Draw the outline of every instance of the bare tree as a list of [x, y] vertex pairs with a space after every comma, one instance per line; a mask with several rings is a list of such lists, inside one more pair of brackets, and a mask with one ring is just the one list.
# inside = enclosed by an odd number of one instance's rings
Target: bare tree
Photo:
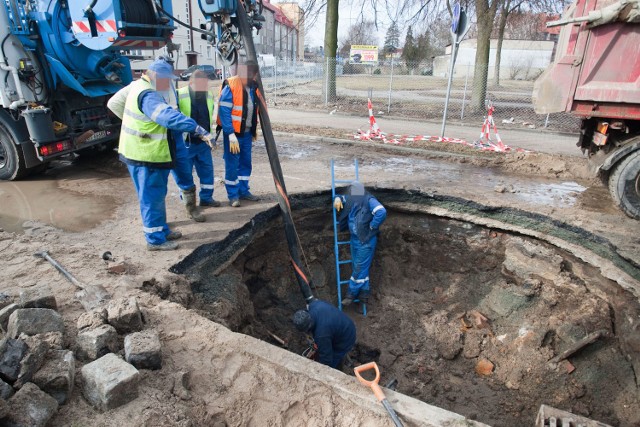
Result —
[[341, 56], [346, 57], [348, 56], [351, 45], [378, 45], [378, 39], [375, 27], [375, 23], [371, 20], [369, 21], [362, 21], [351, 26], [348, 31], [347, 36], [340, 41], [340, 52]]
[[510, 13], [517, 8], [523, 3], [523, 0], [504, 0], [500, 8], [500, 13], [498, 27], [498, 33], [495, 57], [494, 85], [499, 86], [500, 84], [500, 78], [501, 56], [505, 30]]
[[473, 86], [471, 101], [471, 108], [479, 112], [485, 109], [485, 103], [487, 87], [490, 50], [490, 40], [494, 21], [499, 6], [505, 0], [475, 0], [475, 10], [477, 22], [477, 42], [475, 60]]

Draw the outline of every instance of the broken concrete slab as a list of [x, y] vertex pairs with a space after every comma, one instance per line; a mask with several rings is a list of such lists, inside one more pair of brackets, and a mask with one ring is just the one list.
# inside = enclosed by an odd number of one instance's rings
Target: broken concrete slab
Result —
[[51, 309], [39, 308], [28, 308], [26, 309], [18, 309], [11, 314], [7, 327], [7, 335], [12, 338], [16, 338], [21, 334], [32, 335], [41, 334], [49, 332], [64, 332], [64, 324], [62, 318], [59, 313]]
[[89, 329], [97, 327], [107, 323], [107, 310], [104, 308], [97, 308], [95, 309], [84, 313], [79, 316], [77, 323], [77, 328], [79, 332], [85, 329]]
[[44, 427], [56, 412], [58, 408], [58, 404], [55, 399], [41, 390], [34, 383], [26, 383], [8, 402], [11, 410], [7, 417], [3, 420], [6, 427]]
[[141, 330], [143, 327], [142, 315], [135, 297], [128, 298], [122, 298], [110, 301], [107, 307], [108, 323], [114, 327], [119, 333], [124, 334]]
[[154, 330], [147, 330], [139, 332], [133, 333], [126, 336], [124, 341], [125, 357], [126, 361], [130, 363], [138, 369], [150, 369], [152, 370], [161, 369], [162, 365], [162, 360], [161, 345], [158, 333]]
[[15, 392], [13, 388], [8, 384], [2, 380], [0, 380], [0, 400], [6, 400], [10, 398], [14, 393]]
[[76, 352], [78, 359], [86, 361], [94, 360], [99, 358], [110, 352], [115, 352], [119, 350], [119, 340], [117, 332], [113, 326], [105, 324], [92, 329], [85, 330], [79, 333], [76, 339]]
[[99, 359], [84, 366], [81, 371], [83, 387], [83, 394], [87, 401], [99, 410], [103, 411], [116, 408], [125, 404], [137, 398], [138, 394], [138, 388], [139, 374], [137, 369], [114, 354], [110, 353]]
[[512, 239], [506, 244], [505, 259], [502, 266], [503, 273], [511, 277], [520, 285], [525, 281], [529, 279], [538, 277], [547, 280], [554, 281], [561, 272], [561, 266], [563, 258], [553, 250], [548, 248], [541, 244], [519, 239]]
[[28, 348], [24, 341], [15, 339], [5, 339], [0, 342], [0, 378], [5, 381], [12, 384], [17, 380], [20, 373], [20, 363], [27, 352]]
[[71, 395], [73, 389], [75, 376], [75, 360], [72, 352], [68, 350], [54, 350], [48, 352], [47, 359], [43, 366], [33, 377], [33, 383], [46, 393], [55, 398], [59, 405], [65, 404]]
[[53, 292], [49, 286], [45, 285], [38, 285], [25, 289], [20, 292], [19, 300], [21, 308], [46, 308], [54, 310], [57, 310], [57, 303]]
[[13, 385], [17, 388], [21, 388], [25, 383], [31, 382], [33, 375], [40, 369], [44, 362], [50, 347], [48, 343], [37, 336], [29, 336], [21, 335], [22, 339], [26, 344], [28, 349], [20, 363], [20, 373], [17, 382]]
[[19, 309], [21, 309], [20, 308], [19, 304], [13, 303], [11, 303], [6, 306], [0, 310], [0, 327], [3, 331], [7, 331], [7, 326], [9, 318], [13, 312]]

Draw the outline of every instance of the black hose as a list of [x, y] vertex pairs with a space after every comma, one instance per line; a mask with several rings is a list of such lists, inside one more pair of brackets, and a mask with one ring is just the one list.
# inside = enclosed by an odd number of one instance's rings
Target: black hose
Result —
[[[308, 304], [315, 299], [311, 290], [311, 275], [301, 260], [304, 255], [293, 220], [290, 204], [286, 189], [283, 175], [273, 134], [266, 104], [264, 97], [264, 90], [259, 72], [256, 78], [261, 96], [257, 97], [260, 103], [259, 114], [260, 122], [273, 177], [277, 192], [276, 192], [283, 220], [290, 258], [300, 290]], [[249, 60], [257, 61], [256, 53], [251, 30], [246, 12], [240, 2], [236, 13], [238, 20], [238, 28], [244, 39], [244, 47]]]
[[184, 22], [179, 20], [164, 10], [161, 5], [157, 2], [155, 2], [155, 5], [158, 10], [166, 16], [182, 26], [193, 31], [201, 33], [210, 36], [215, 35], [211, 32], [194, 27]]
[[[149, 0], [145, 1], [141, 0], [121, 0], [124, 21], [128, 23], [143, 24], [153, 26], [157, 25], [155, 12], [152, 5]], [[127, 27], [126, 31], [127, 36], [136, 37], [155, 37], [157, 34], [157, 29], [153, 28]]]

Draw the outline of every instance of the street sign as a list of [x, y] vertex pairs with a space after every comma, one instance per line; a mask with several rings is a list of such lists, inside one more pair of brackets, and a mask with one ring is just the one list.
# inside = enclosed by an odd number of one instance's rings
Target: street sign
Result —
[[451, 47], [450, 64], [445, 102], [441, 132], [441, 137], [444, 138], [448, 107], [449, 103], [454, 67], [460, 43], [462, 41], [469, 29], [469, 22], [466, 13], [459, 3], [455, 3], [453, 7], [453, 13], [451, 27], [452, 43]]

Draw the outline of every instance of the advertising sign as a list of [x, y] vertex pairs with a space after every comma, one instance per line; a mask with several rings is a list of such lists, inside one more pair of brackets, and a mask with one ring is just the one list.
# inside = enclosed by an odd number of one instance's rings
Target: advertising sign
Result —
[[372, 45], [351, 45], [350, 52], [350, 63], [374, 64], [378, 64], [378, 46]]

